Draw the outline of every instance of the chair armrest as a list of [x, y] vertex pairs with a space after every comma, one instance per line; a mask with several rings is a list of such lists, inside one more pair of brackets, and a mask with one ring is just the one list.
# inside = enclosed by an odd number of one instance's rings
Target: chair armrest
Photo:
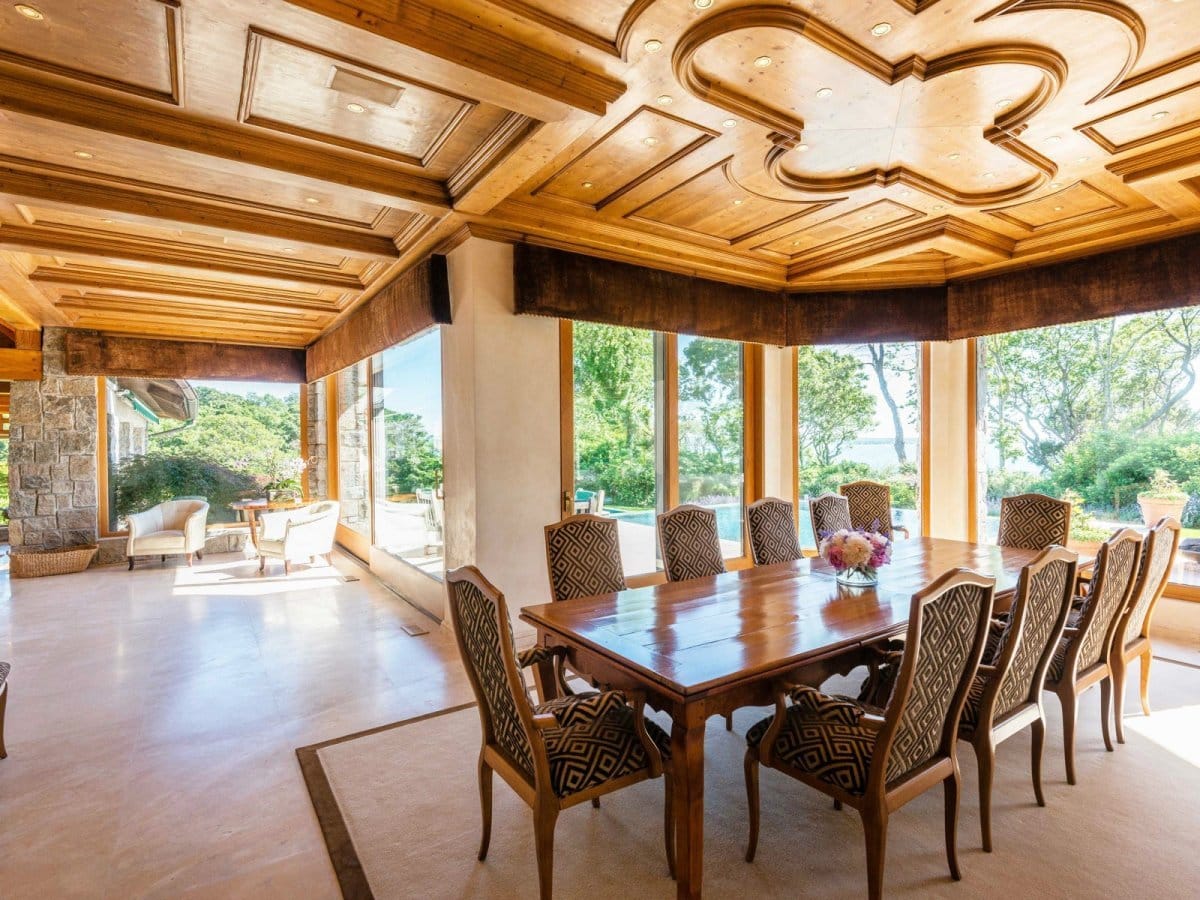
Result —
[[558, 720], [552, 713], [534, 713], [533, 718], [533, 724], [539, 731], [551, 729], [560, 727]]
[[625, 693], [621, 691], [608, 691], [595, 694], [580, 695], [541, 705], [537, 714], [548, 714], [554, 718], [557, 727], [566, 727], [595, 721], [604, 717], [614, 710], [628, 705]]
[[902, 532], [906, 540], [911, 539], [911, 535], [910, 531], [907, 527], [898, 525], [893, 527], [893, 532]]
[[1080, 633], [1080, 629], [1076, 627], [1066, 627], [1063, 632], [1063, 636], [1076, 636]]
[[856, 725], [867, 712], [860, 704], [840, 697], [829, 696], [810, 686], [800, 686], [788, 692], [792, 703], [807, 715], [825, 722], [849, 725]]
[[980, 664], [977, 670], [979, 673], [986, 674], [993, 674], [997, 671], [996, 666], [987, 664]]
[[189, 514], [185, 520], [183, 529], [185, 538], [185, 545], [189, 552], [196, 547], [202, 549], [205, 543], [207, 520], [209, 509], [205, 507]]
[[858, 721], [858, 725], [866, 729], [876, 733], [881, 730], [885, 722], [884, 718], [875, 714], [864, 712]]
[[259, 513], [256, 518], [260, 537], [273, 540], [280, 540], [284, 538], [292, 518], [292, 511], [286, 510]]
[[557, 658], [565, 657], [565, 648], [558, 646], [553, 647], [541, 646], [536, 646], [517, 652], [518, 668], [525, 669], [538, 664], [552, 662]]
[[139, 536], [144, 533], [145, 523], [148, 517], [149, 510], [139, 513], [131, 513], [126, 516], [126, 521], [128, 528], [129, 536], [131, 540]]
[[326, 515], [288, 520], [283, 537], [285, 546], [290, 550], [300, 547], [300, 556], [306, 556], [329, 552], [332, 545], [333, 531], [326, 527]]

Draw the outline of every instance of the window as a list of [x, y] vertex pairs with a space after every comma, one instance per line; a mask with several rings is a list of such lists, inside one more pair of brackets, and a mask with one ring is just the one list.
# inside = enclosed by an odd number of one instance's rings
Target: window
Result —
[[375, 358], [375, 379], [372, 393], [374, 430], [375, 546], [439, 578], [443, 569], [444, 492], [442, 474], [441, 332], [436, 329], [387, 350]]
[[336, 376], [337, 483], [340, 506], [339, 523], [354, 532], [369, 538], [371, 531], [370, 485], [370, 453], [368, 424], [369, 400], [369, 374], [371, 362], [368, 358], [339, 371]]
[[264, 383], [170, 379], [102, 378], [106, 491], [102, 508], [102, 530], [109, 534], [124, 530], [124, 517], [170, 499], [189, 496], [205, 497], [210, 504], [210, 523], [236, 522], [237, 514], [229, 505], [237, 499], [262, 496], [272, 490], [300, 492], [304, 465], [300, 452], [299, 387], [292, 385]]
[[[1189, 308], [989, 336], [980, 340], [980, 465], [986, 487], [980, 513], [983, 523], [979, 533], [996, 538], [1000, 498], [1033, 490], [1073, 501], [1072, 539], [1087, 542], [1104, 540], [1117, 525], [1141, 522], [1145, 517], [1138, 494], [1154, 493], [1175, 497], [1173, 513], [1182, 514], [1185, 527], [1200, 524], [1200, 392], [1196, 388], [1200, 355], [1200, 310]], [[1152, 508], [1148, 515], [1155, 520], [1160, 513]]]
[[913, 535], [920, 534], [920, 349], [917, 343], [877, 343], [840, 346], [804, 346], [797, 348], [797, 379], [798, 477], [801, 500], [799, 520], [802, 546], [816, 546], [807, 509], [808, 499], [829, 492], [837, 493], [839, 485], [864, 478], [890, 484], [895, 524], [907, 527]]
[[618, 518], [623, 562], [627, 575], [648, 574], [660, 568], [655, 515], [682, 502], [696, 503], [714, 508], [726, 558], [743, 556], [742, 513], [745, 501], [746, 443], [743, 347], [735, 342], [666, 334], [579, 321], [567, 327], [573, 377], [571, 418], [563, 427], [571, 442], [564, 455], [574, 461], [564, 480], [564, 512], [598, 512]]

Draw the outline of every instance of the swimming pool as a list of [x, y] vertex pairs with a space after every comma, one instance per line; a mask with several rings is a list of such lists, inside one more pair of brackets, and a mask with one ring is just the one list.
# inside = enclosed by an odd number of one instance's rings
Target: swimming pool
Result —
[[[742, 506], [738, 503], [726, 503], [709, 507], [716, 513], [719, 539], [731, 541], [740, 541], [742, 536]], [[656, 527], [656, 511], [652, 509], [643, 510], [605, 510], [605, 514], [610, 515], [619, 520], [652, 528]]]

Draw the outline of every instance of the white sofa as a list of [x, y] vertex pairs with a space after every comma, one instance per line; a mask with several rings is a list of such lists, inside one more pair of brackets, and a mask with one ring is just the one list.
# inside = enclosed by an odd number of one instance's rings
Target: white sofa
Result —
[[143, 512], [135, 513], [126, 517], [128, 528], [127, 553], [130, 571], [134, 568], [136, 556], [159, 556], [165, 561], [166, 555], [186, 554], [188, 566], [192, 565], [193, 555], [202, 558], [209, 506], [203, 499], [177, 499], [162, 503]]
[[259, 514], [260, 532], [257, 542], [261, 573], [268, 559], [282, 560], [286, 574], [290, 574], [292, 562], [311, 561], [320, 556], [329, 564], [333, 545], [340, 507], [338, 501], [320, 501], [298, 509]]

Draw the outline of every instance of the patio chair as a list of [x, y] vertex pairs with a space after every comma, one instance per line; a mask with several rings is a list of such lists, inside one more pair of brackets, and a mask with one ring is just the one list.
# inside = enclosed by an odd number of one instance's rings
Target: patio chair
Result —
[[839, 494], [846, 498], [849, 508], [849, 516], [853, 528], [877, 531], [892, 540], [896, 531], [902, 532], [906, 539], [911, 537], [909, 530], [905, 526], [893, 526], [890, 486], [885, 483], [868, 480], [860, 480], [839, 485]]
[[788, 501], [772, 497], [758, 500], [748, 506], [745, 513], [746, 525], [753, 561], [756, 566], [792, 561], [802, 558], [796, 529], [793, 505]]
[[490, 843], [492, 802], [492, 772], [496, 772], [533, 811], [540, 897], [547, 900], [552, 896], [554, 831], [558, 815], [562, 810], [649, 779], [665, 775], [664, 836], [669, 870], [674, 873], [671, 775], [662, 762], [670, 755], [670, 740], [663, 730], [644, 716], [645, 697], [629, 690], [575, 695], [537, 704], [530, 702], [515, 651], [511, 622], [503, 595], [472, 565], [449, 571], [446, 576], [450, 615], [463, 664], [477, 701], [482, 733], [478, 772], [483, 831], [477, 859], [485, 860]]
[[1158, 521], [1146, 537], [1137, 579], [1127, 610], [1120, 618], [1111, 647], [1109, 664], [1112, 671], [1116, 737], [1119, 743], [1124, 743], [1123, 717], [1125, 680], [1129, 663], [1140, 656], [1140, 697], [1143, 713], [1148, 717], [1151, 713], [1149, 698], [1149, 678], [1153, 651], [1150, 635], [1151, 620], [1156, 606], [1168, 583], [1180, 541], [1181, 525], [1175, 518], [1167, 517]]
[[745, 773], [750, 821], [747, 863], [754, 860], [759, 830], [759, 765], [771, 767], [859, 811], [866, 839], [869, 898], [881, 898], [889, 814], [939, 783], [944, 784], [946, 852], [952, 879], [960, 880], [956, 842], [960, 782], [956, 735], [967, 692], [982, 654], [995, 580], [961, 568], [947, 573], [913, 596], [909, 615], [906, 646], [896, 685], [886, 710], [826, 695], [811, 687], [780, 682], [775, 687], [775, 712], [748, 731]]
[[1071, 504], [1039, 493], [1026, 493], [1001, 499], [998, 546], [1035, 550], [1041, 550], [1053, 545], [1066, 545], [1069, 541]]
[[188, 566], [192, 566], [193, 556], [202, 557], [206, 534], [206, 526], [209, 509], [208, 503], [201, 499], [174, 499], [159, 504], [145, 511], [128, 515], [126, 519], [128, 530], [127, 546], [128, 568], [133, 571], [136, 557], [158, 555], [164, 563], [167, 555], [185, 554]]
[[809, 500], [809, 511], [814, 537], [819, 546], [822, 536], [841, 530], [848, 530], [853, 528], [848, 501], [844, 496], [828, 493]]
[[1075, 734], [1079, 696], [1098, 683], [1101, 688], [1102, 730], [1106, 750], [1113, 751], [1109, 728], [1112, 682], [1109, 654], [1120, 618], [1132, 595], [1143, 539], [1139, 532], [1126, 528], [1118, 531], [1100, 546], [1096, 560], [1091, 590], [1077, 627], [1067, 626], [1047, 670], [1044, 688], [1058, 696], [1062, 708], [1066, 772], [1069, 785], [1075, 785]]
[[319, 555], [327, 564], [332, 562], [331, 556], [340, 507], [338, 501], [326, 500], [293, 510], [280, 510], [259, 515], [260, 533], [257, 542], [260, 572], [264, 572], [267, 559], [283, 560], [285, 575], [291, 574], [291, 565], [295, 562], [304, 561], [313, 562]]

